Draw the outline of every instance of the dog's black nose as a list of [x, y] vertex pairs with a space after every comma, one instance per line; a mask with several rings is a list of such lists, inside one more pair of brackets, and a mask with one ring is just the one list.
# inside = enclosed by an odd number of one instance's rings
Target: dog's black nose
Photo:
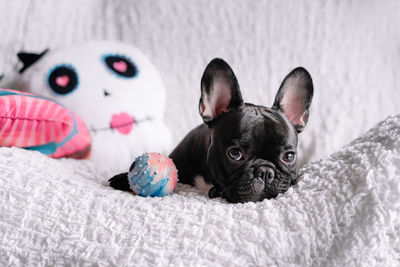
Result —
[[263, 179], [267, 184], [271, 184], [273, 181], [275, 177], [275, 173], [273, 169], [267, 166], [260, 166], [259, 168], [258, 166], [256, 173], [256, 177], [259, 177]]

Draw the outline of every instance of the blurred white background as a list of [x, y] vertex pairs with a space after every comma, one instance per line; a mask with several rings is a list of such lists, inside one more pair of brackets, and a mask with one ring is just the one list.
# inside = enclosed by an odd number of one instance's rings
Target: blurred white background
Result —
[[388, 115], [400, 113], [400, 1], [393, 0], [381, 1], [362, 0], [346, 1], [310, 1], [198, 0], [194, 1], [180, 0], [129, 1], [121, 0], [74, 0], [64, 1], [42, 0], [0, 0], [0, 73], [7, 75], [15, 69], [17, 62], [16, 53], [22, 50], [40, 52], [47, 48], [54, 48], [93, 39], [120, 40], [136, 45], [149, 57], [159, 71], [167, 88], [168, 98], [165, 120], [172, 131], [175, 145], [189, 130], [201, 122], [197, 107], [200, 90], [200, 78], [207, 63], [214, 57], [224, 58], [232, 67], [238, 78], [245, 101], [270, 106], [283, 77], [296, 66], [303, 66], [308, 69], [314, 80], [314, 97], [309, 124], [300, 137], [300, 150], [302, 162], [326, 156], [345, 145]]

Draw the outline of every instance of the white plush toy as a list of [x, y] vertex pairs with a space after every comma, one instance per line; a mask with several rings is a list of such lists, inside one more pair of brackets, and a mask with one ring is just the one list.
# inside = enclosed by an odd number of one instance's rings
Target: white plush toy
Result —
[[80, 116], [86, 124], [91, 133], [92, 141], [92, 150], [90, 159], [106, 165], [115, 170], [126, 169], [137, 155], [147, 152], [154, 152], [167, 153], [170, 147], [170, 133], [163, 120], [163, 115], [165, 107], [166, 93], [159, 74], [149, 60], [142, 52], [130, 45], [125, 43], [105, 41], [95, 41], [82, 44], [44, 52], [40, 54], [19, 53], [18, 56], [24, 65], [14, 88], [52, 98]]

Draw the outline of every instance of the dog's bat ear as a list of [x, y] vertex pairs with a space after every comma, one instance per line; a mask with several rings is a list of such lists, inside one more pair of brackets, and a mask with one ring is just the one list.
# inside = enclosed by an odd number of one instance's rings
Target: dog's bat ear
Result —
[[278, 91], [272, 109], [281, 110], [299, 133], [304, 129], [308, 121], [309, 115], [309, 109], [313, 96], [313, 84], [312, 79], [307, 70], [301, 67], [297, 67], [288, 74], [283, 81]]
[[19, 73], [22, 73], [28, 68], [40, 59], [44, 55], [50, 50], [47, 49], [45, 50], [39, 54], [34, 53], [20, 52], [16, 55], [23, 64], [23, 66], [19, 71]]
[[207, 66], [203, 74], [201, 81], [201, 96], [199, 104], [199, 112], [206, 124], [211, 122], [221, 114], [237, 108], [243, 105], [243, 102], [240, 89], [235, 74], [228, 64], [223, 60], [215, 57]]

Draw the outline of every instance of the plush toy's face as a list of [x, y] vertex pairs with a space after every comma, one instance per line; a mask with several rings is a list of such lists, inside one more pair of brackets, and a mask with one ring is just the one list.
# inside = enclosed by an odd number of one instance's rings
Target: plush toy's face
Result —
[[[133, 155], [154, 150], [162, 152], [157, 144], [162, 140], [164, 149], [168, 144], [169, 134], [163, 124], [160, 125], [165, 107], [165, 90], [159, 75], [145, 55], [130, 45], [117, 42], [97, 41], [47, 52], [36, 62], [22, 73], [17, 88], [54, 99], [79, 115], [86, 124], [93, 138], [93, 157], [104, 157], [98, 153], [120, 155], [117, 151], [113, 154], [111, 149], [121, 150], [124, 146], [130, 146], [130, 152], [125, 155], [131, 160]], [[103, 136], [101, 141], [96, 140], [96, 136]], [[107, 144], [112, 142], [114, 146]]]
[[[132, 120], [139, 122], [161, 116], [164, 110], [165, 92], [158, 74], [147, 58], [139, 51], [133, 47], [126, 44], [110, 42], [91, 42], [85, 44], [47, 52], [40, 60], [23, 73], [23, 82], [28, 83], [24, 88], [34, 93], [54, 98], [78, 114], [86, 123], [89, 128], [94, 131], [110, 131], [114, 129], [122, 134], [129, 134], [132, 130]], [[135, 110], [135, 114], [130, 113]]]

